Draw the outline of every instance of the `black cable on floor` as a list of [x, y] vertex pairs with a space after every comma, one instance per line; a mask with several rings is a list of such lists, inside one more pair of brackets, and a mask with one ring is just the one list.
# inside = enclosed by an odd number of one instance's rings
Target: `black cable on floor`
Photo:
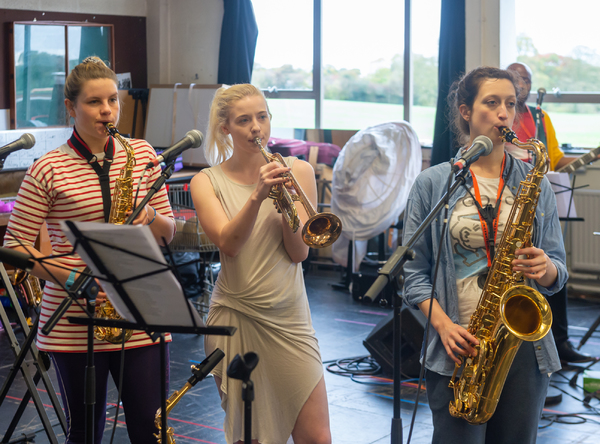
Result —
[[326, 369], [331, 373], [341, 376], [350, 377], [358, 375], [374, 375], [381, 372], [381, 366], [369, 355], [363, 356], [349, 358], [345, 358], [332, 361], [325, 361], [324, 364], [327, 364]]

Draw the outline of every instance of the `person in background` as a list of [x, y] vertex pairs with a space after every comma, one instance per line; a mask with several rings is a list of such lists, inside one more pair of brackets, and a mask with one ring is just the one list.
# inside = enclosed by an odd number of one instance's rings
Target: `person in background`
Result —
[[[64, 91], [66, 108], [74, 123], [73, 134], [66, 143], [42, 156], [28, 170], [21, 186], [8, 225], [3, 245], [42, 258], [42, 253], [33, 247], [44, 221], [48, 229], [53, 255], [62, 255], [35, 265], [32, 274], [46, 281], [41, 308], [36, 344], [40, 351], [49, 352], [56, 369], [62, 401], [68, 425], [66, 444], [86, 443], [84, 398], [87, 360], [87, 326], [69, 323], [67, 316], [85, 317], [85, 298], [72, 304], [48, 335], [42, 334], [42, 328], [67, 295], [65, 289], [72, 285], [86, 265], [77, 254], [70, 254], [73, 248], [60, 227], [60, 221], [106, 222], [111, 205], [110, 196], [114, 190], [115, 182], [127, 160], [126, 152], [119, 142], [106, 132], [106, 123], [117, 125], [120, 113], [116, 74], [97, 57], [88, 57], [73, 69], [66, 79]], [[116, 385], [120, 386], [120, 367], [123, 356], [122, 400], [129, 437], [132, 444], [145, 444], [156, 442], [154, 420], [156, 412], [161, 404], [160, 381], [160, 344], [153, 342], [145, 332], [135, 331], [125, 344], [94, 340], [96, 395], [94, 426], [96, 444], [101, 443], [105, 425], [108, 376], [110, 372]], [[149, 202], [132, 223], [136, 225], [147, 225], [158, 243], [171, 242], [175, 232], [173, 216], [164, 186]], [[143, 198], [160, 174], [160, 168], [156, 167], [145, 176], [144, 166], [156, 157], [155, 151], [146, 141], [130, 139], [129, 144], [134, 148], [136, 164], [132, 173], [133, 184], [143, 177], [139, 198]], [[103, 195], [100, 176], [108, 174], [108, 202]], [[99, 303], [107, 297], [102, 291], [95, 302]]]
[[[575, 350], [569, 339], [568, 330], [568, 292], [566, 284], [553, 297], [548, 298], [553, 314], [552, 330], [561, 362], [566, 363], [584, 363], [600, 359]], [[536, 138], [537, 110], [535, 106], [528, 106], [525, 102], [531, 90], [532, 82], [532, 70], [524, 63], [517, 62], [508, 66], [508, 70], [513, 71], [519, 75], [520, 84], [524, 91], [517, 103], [517, 118], [513, 129], [519, 140], [523, 142], [530, 138]], [[577, 157], [565, 156], [558, 143], [553, 125], [547, 113], [542, 110], [543, 118], [540, 119], [540, 125], [537, 132], [539, 140], [546, 145], [550, 161], [550, 168], [555, 171], [577, 159]], [[524, 160], [528, 161], [528, 152], [509, 144], [509, 152], [515, 156]]]
[[314, 207], [317, 200], [315, 176], [310, 164], [292, 157], [285, 158], [286, 167], [276, 162], [266, 162], [255, 140], [266, 146], [270, 136], [271, 117], [265, 97], [259, 89], [247, 83], [218, 89], [211, 105], [207, 142], [205, 150], [212, 167], [201, 171], [191, 180], [191, 193], [200, 223], [209, 239], [220, 249], [221, 268], [211, 297], [207, 326], [227, 325], [236, 327], [237, 331], [232, 337], [205, 336], [205, 350], [207, 355], [217, 348], [223, 349], [226, 356], [213, 371], [226, 416], [224, 426], [227, 443], [243, 442], [243, 406], [241, 381], [228, 377], [226, 367], [235, 356], [255, 352], [260, 360], [252, 374], [256, 395], [253, 403], [252, 426], [252, 443], [286, 443], [291, 435], [296, 444], [331, 444], [327, 397], [319, 347], [312, 324], [301, 264], [307, 258], [309, 247], [302, 241], [302, 226], [309, 219], [303, 205], [295, 205], [301, 221], [299, 229], [294, 233], [283, 216], [277, 212], [269, 196], [272, 186], [287, 183], [282, 174], [291, 171]]
[[[462, 147], [469, 147], [477, 136], [485, 135], [493, 142], [493, 151], [472, 164], [464, 185], [451, 196], [448, 203], [448, 235], [441, 237], [445, 216], [436, 218], [414, 245], [415, 259], [406, 263], [403, 296], [409, 306], [420, 309], [427, 317], [431, 309], [431, 325], [425, 358], [427, 396], [432, 413], [434, 444], [535, 443], [539, 419], [543, 408], [551, 373], [561, 368], [551, 332], [539, 341], [522, 343], [508, 372], [496, 411], [489, 421], [481, 425], [473, 425], [449, 414], [449, 403], [454, 400], [454, 392], [449, 383], [456, 365], [463, 359], [477, 354], [478, 340], [467, 330], [471, 316], [477, 307], [494, 254], [493, 250], [502, 237], [520, 182], [525, 179], [530, 168], [506, 152], [501, 136], [500, 127], [512, 127], [516, 114], [517, 99], [520, 89], [516, 75], [510, 71], [481, 66], [469, 72], [453, 84], [448, 99], [453, 125]], [[512, 262], [513, 272], [522, 272], [528, 284], [549, 297], [567, 281], [565, 252], [555, 198], [548, 179], [543, 178], [533, 226], [532, 245], [515, 251], [516, 257]], [[404, 220], [403, 241], [407, 242], [446, 191], [452, 163], [446, 162], [425, 170], [418, 176], [409, 196]], [[439, 254], [441, 263], [434, 282], [434, 265]]]

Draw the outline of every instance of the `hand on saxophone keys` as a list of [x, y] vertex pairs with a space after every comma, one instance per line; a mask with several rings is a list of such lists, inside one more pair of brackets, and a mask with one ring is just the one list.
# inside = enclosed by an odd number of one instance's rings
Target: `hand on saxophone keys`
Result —
[[[133, 225], [148, 225], [154, 220], [155, 216], [155, 209], [148, 204], [146, 204], [144, 208], [131, 223]], [[142, 203], [143, 198], [139, 197], [136, 200], [136, 207], [141, 201]], [[127, 219], [133, 212], [133, 207], [132, 210], [126, 212]]]
[[535, 247], [528, 247], [515, 250], [516, 259], [512, 260], [513, 272], [521, 272], [527, 278], [535, 280], [539, 284], [545, 287], [551, 287], [555, 281], [557, 276], [557, 272], [555, 266], [543, 250]]

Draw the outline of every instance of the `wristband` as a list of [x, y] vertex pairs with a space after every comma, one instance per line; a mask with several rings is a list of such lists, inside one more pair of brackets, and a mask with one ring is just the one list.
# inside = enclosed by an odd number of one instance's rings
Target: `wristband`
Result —
[[156, 218], [157, 212], [155, 208], [154, 207], [150, 207], [154, 210], [154, 215], [152, 219], [147, 225], [149, 225], [153, 223]]
[[75, 278], [77, 271], [78, 270], [74, 269], [70, 272], [70, 274], [66, 282], [65, 283], [65, 288], [68, 290], [70, 290], [71, 286], [74, 284]]

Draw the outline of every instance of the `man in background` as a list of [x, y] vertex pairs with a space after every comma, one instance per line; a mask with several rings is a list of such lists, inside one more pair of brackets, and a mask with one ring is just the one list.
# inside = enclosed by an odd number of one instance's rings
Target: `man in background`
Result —
[[[507, 69], [516, 72], [521, 78], [521, 85], [524, 90], [517, 102], [517, 119], [513, 130], [521, 142], [531, 138], [536, 138], [546, 145], [550, 161], [550, 170], [555, 171], [577, 159], [577, 157], [566, 156], [559, 146], [553, 125], [547, 113], [543, 109], [539, 121], [539, 127], [536, 135], [537, 110], [535, 106], [528, 106], [525, 102], [530, 93], [532, 82], [532, 71], [526, 64], [517, 62], [509, 65]], [[563, 364], [592, 362], [600, 359], [575, 350], [569, 340], [568, 331], [567, 300], [567, 289], [566, 285], [548, 299], [553, 315], [552, 331], [560, 359]], [[515, 147], [511, 150], [507, 143], [507, 148], [513, 156], [527, 161], [531, 160], [528, 151]]]

